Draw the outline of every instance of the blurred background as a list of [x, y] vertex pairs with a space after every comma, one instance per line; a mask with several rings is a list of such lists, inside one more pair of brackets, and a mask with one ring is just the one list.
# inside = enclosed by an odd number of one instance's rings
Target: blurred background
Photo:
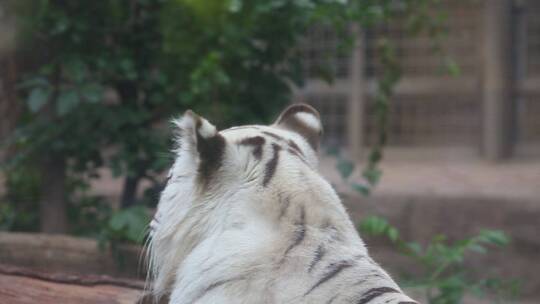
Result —
[[[336, 187], [376, 260], [424, 303], [537, 303], [540, 299], [540, 265], [536, 256], [540, 249], [540, 20], [540, 3], [532, 0], [297, 0], [244, 1], [240, 0], [127, 0], [123, 1], [3, 0], [0, 6], [0, 281], [7, 286], [0, 294], [11, 299], [9, 303], [27, 303], [11, 291], [23, 287], [56, 303], [82, 301], [135, 303], [140, 296], [145, 275], [140, 259], [141, 244], [172, 161], [170, 120], [191, 108], [221, 128], [250, 123], [269, 124], [287, 104], [306, 101], [321, 112], [325, 130], [320, 170]], [[88, 281], [104, 287], [96, 292]], [[32, 287], [47, 283], [47, 290]]]

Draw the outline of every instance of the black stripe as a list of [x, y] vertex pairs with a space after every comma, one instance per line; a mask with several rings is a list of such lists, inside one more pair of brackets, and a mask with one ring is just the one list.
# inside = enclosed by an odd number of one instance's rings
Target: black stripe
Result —
[[376, 288], [373, 288], [362, 294], [362, 298], [356, 303], [359, 304], [365, 304], [371, 301], [376, 298], [388, 293], [400, 293], [399, 291], [393, 288], [387, 287], [380, 287]]
[[279, 217], [278, 219], [284, 218], [283, 217], [286, 213], [290, 204], [290, 197], [287, 197], [284, 199], [281, 198], [281, 193], [279, 199], [281, 206]]
[[277, 140], [287, 144], [292, 150], [297, 152], [299, 155], [304, 156], [304, 154], [298, 145], [291, 139], [286, 140], [285, 138], [281, 136], [271, 132], [267, 131], [262, 131], [262, 133], [271, 137]]
[[248, 137], [243, 139], [238, 143], [241, 145], [251, 145], [255, 146], [257, 145], [261, 145], [265, 143], [265, 139], [261, 136], [256, 136], [252, 137]]
[[343, 241], [343, 238], [340, 232], [335, 225], [334, 225], [328, 221], [326, 221], [321, 227], [324, 231], [330, 235], [331, 241], [335, 241], [339, 242]]
[[271, 137], [277, 140], [281, 141], [285, 141], [286, 140], [282, 137], [274, 133], [266, 131], [262, 131], [262, 133]]
[[304, 154], [297, 144], [292, 140], [291, 139], [287, 140], [284, 138], [274, 133], [266, 131], [262, 131], [262, 133], [288, 145], [288, 152], [300, 158], [303, 162], [307, 164], [307, 163], [304, 158], [305, 156]]
[[326, 304], [330, 304], [334, 302], [334, 300], [336, 300], [339, 295], [340, 294], [337, 294], [335, 295], [326, 302]]
[[303, 152], [301, 150], [297, 144], [292, 140], [289, 140], [288, 143], [290, 147], [301, 155], [304, 156]]
[[236, 277], [228, 279], [215, 282], [210, 285], [203, 290], [192, 302], [194, 303], [204, 296], [207, 293], [216, 288], [228, 283], [241, 280], [242, 280], [246, 279], [242, 276], [243, 277]]
[[266, 164], [266, 168], [263, 181], [263, 186], [267, 186], [271, 179], [275, 173], [279, 158], [279, 152], [282, 148], [280, 146], [276, 144], [272, 144], [273, 150], [273, 156], [271, 160]]
[[[208, 182], [212, 175], [221, 165], [224, 153], [225, 147], [225, 139], [222, 135], [218, 133], [214, 136], [210, 138], [204, 138], [200, 136], [197, 130], [197, 149], [200, 155], [200, 163], [199, 168], [200, 178], [206, 182]], [[200, 127], [201, 122], [199, 121], [197, 127]]]
[[300, 216], [298, 220], [295, 224], [296, 228], [294, 236], [294, 240], [292, 244], [287, 248], [284, 254], [284, 259], [290, 251], [301, 243], [305, 237], [306, 232], [305, 221], [305, 208], [302, 204], [302, 206], [300, 206]]
[[381, 273], [375, 271], [375, 272], [369, 274], [364, 277], [367, 279], [378, 278], [382, 279], [386, 279], [388, 278]]
[[363, 260], [370, 264], [371, 265], [376, 267], [377, 268], [381, 267], [375, 263], [369, 256], [364, 253], [362, 253], [357, 255], [356, 255], [352, 258], [355, 260]]
[[342, 271], [347, 268], [353, 266], [353, 264], [349, 261], [343, 261], [329, 265], [329, 271], [316, 283], [303, 295], [305, 296], [311, 293], [311, 292], [322, 284], [328, 281], [336, 276]]
[[254, 136], [256, 137], [251, 137], [242, 139], [239, 143], [239, 145], [243, 145], [252, 146], [254, 147], [253, 151], [253, 155], [256, 159], [260, 160], [262, 157], [262, 148], [265, 142], [264, 138], [260, 136]]
[[302, 155], [301, 155], [296, 151], [291, 148], [288, 148], [287, 151], [293, 155], [297, 157], [305, 164], [309, 166], [309, 165]]
[[311, 272], [314, 268], [318, 262], [320, 262], [323, 257], [326, 253], [326, 250], [322, 244], [318, 246], [315, 253], [315, 257], [314, 258], [310, 264], [309, 269], [308, 267], [308, 272]]
[[207, 272], [211, 270], [215, 267], [222, 263], [228, 259], [230, 258], [228, 257], [224, 257], [213, 263], [202, 270], [200, 271], [200, 275], [204, 275]]

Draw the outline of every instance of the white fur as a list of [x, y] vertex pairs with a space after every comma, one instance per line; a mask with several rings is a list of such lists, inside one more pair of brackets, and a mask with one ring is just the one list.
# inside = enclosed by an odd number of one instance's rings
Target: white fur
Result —
[[[231, 303], [326, 303], [334, 296], [339, 295], [333, 303], [346, 303], [347, 298], [358, 302], [358, 297], [369, 288], [385, 286], [400, 290], [386, 273], [369, 258], [365, 247], [334, 190], [317, 172], [317, 154], [299, 134], [271, 126], [254, 126], [250, 128], [233, 128], [220, 132], [226, 143], [221, 167], [206, 186], [202, 185], [196, 176], [200, 160], [196, 148], [196, 132], [206, 139], [214, 135], [211, 123], [206, 122], [197, 130], [195, 114], [189, 113], [175, 122], [179, 130], [177, 156], [167, 185], [161, 196], [151, 233], [150, 252], [150, 269], [153, 293], [157, 296], [170, 295], [170, 303], [226, 304]], [[279, 163], [268, 186], [261, 185], [267, 165], [273, 154], [272, 143], [280, 144], [276, 139], [263, 135], [262, 131], [270, 131], [286, 140], [294, 140], [302, 150], [303, 158], [290, 154], [283, 148], [279, 153]], [[266, 139], [261, 160], [253, 158], [253, 147], [238, 145], [239, 140], [254, 136], [262, 136]], [[355, 264], [308, 293], [336, 262], [349, 260]], [[387, 301], [391, 304], [411, 300], [403, 294], [386, 294], [369, 303], [376, 304]], [[298, 236], [299, 219], [303, 209], [305, 216], [305, 237], [291, 251], [287, 250]], [[323, 246], [327, 253], [317, 266], [308, 272], [318, 246]], [[352, 286], [363, 276], [375, 272], [381, 276], [372, 278], [356, 291]], [[304, 123], [316, 128], [315, 116], [308, 113], [298, 113]], [[333, 228], [327, 229], [329, 223]]]
[[303, 112], [299, 112], [295, 114], [295, 117], [302, 122], [307, 126], [313, 130], [317, 131], [321, 130], [321, 126], [320, 121], [313, 113]]
[[199, 130], [198, 131], [200, 135], [204, 138], [209, 138], [213, 136], [217, 133], [217, 130], [215, 126], [209, 123], [206, 119], [202, 119], [202, 124]]

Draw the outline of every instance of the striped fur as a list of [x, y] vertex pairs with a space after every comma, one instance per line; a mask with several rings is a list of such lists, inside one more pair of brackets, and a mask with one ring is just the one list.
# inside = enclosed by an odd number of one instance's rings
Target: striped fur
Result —
[[162, 194], [155, 217], [151, 224], [149, 251], [150, 260], [149, 271], [152, 290], [156, 297], [168, 296], [171, 303], [226, 304], [277, 303], [322, 303], [393, 304], [416, 303], [403, 293], [386, 272], [372, 260], [335, 192], [317, 171], [317, 151], [322, 131], [318, 112], [306, 105], [298, 105], [287, 108], [273, 125], [236, 127], [218, 132], [209, 122], [192, 112], [188, 112], [176, 122], [178, 130], [176, 160], [170, 172], [168, 183]]

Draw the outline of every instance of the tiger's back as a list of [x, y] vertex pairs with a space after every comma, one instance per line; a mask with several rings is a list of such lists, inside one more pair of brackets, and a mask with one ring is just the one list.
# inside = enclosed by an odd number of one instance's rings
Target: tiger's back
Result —
[[273, 125], [236, 127], [218, 132], [209, 122], [189, 111], [178, 121], [177, 158], [170, 172], [168, 184], [162, 194], [156, 215], [151, 225], [150, 266], [153, 290], [157, 296], [170, 295], [170, 303], [322, 303], [397, 304], [416, 303], [403, 293], [386, 272], [372, 260], [335, 192], [317, 171], [317, 151], [322, 130], [318, 112], [306, 105], [294, 105], [285, 110]]

